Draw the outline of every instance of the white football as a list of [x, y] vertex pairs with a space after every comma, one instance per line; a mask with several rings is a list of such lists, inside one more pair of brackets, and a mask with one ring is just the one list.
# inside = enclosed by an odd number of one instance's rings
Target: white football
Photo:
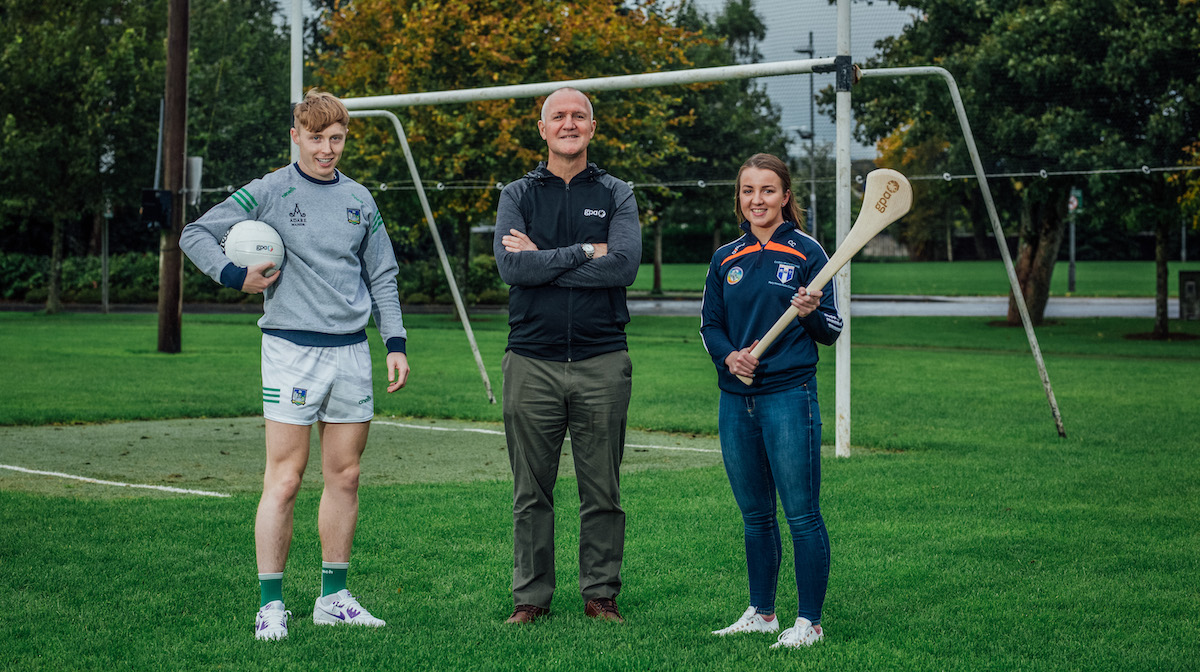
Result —
[[284, 248], [281, 237], [275, 229], [264, 222], [253, 220], [244, 220], [237, 223], [229, 230], [223, 243], [223, 248], [227, 257], [238, 266], [245, 267], [272, 261], [275, 265], [263, 274], [268, 277], [281, 268], [284, 258]]

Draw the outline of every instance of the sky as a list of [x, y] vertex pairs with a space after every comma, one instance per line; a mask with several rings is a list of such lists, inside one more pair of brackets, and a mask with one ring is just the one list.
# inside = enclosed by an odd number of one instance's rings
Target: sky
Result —
[[[825, 0], [754, 0], [754, 7], [767, 29], [766, 37], [759, 46], [764, 62], [806, 59], [809, 55], [794, 52], [798, 48], [807, 49], [811, 30], [816, 59], [835, 56], [837, 43], [836, 8]], [[851, 4], [851, 56], [854, 63], [860, 64], [875, 53], [874, 43], [885, 37], [898, 34], [911, 19], [908, 12], [882, 0], [857, 0]], [[782, 108], [782, 124], [784, 128], [810, 126], [809, 75], [790, 75], [760, 79], [773, 101]], [[834, 122], [817, 109], [814, 127], [816, 143], [832, 145], [835, 139]], [[727, 0], [696, 0], [697, 6], [710, 15], [718, 14]], [[834, 74], [812, 75], [814, 91], [834, 85]], [[875, 148], [855, 144], [851, 150], [852, 158], [875, 158]], [[803, 145], [796, 144], [791, 151], [798, 155], [807, 155], [808, 142], [804, 140]]]

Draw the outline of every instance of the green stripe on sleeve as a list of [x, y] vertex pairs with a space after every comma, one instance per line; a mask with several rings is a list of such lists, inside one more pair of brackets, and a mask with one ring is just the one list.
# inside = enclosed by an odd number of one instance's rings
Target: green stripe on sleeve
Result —
[[247, 212], [249, 212], [258, 205], [256, 200], [250, 192], [244, 188], [242, 188], [235, 192], [231, 197], [240, 206]]

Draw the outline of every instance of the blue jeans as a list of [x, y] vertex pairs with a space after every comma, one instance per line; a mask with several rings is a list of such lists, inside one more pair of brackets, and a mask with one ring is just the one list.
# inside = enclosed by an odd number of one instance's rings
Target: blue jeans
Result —
[[735, 497], [743, 517], [751, 605], [764, 613], [773, 613], [782, 552], [780, 532], [776, 514], [776, 492], [783, 507], [793, 542], [799, 616], [819, 625], [829, 574], [831, 548], [819, 506], [821, 425], [815, 379], [799, 387], [771, 394], [751, 396], [720, 392], [719, 429], [723, 461]]

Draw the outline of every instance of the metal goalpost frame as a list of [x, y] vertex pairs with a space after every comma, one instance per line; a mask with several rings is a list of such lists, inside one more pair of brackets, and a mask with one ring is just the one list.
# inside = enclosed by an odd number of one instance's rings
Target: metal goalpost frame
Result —
[[[393, 113], [377, 108], [417, 106], [545, 96], [564, 86], [592, 92], [693, 84], [738, 79], [814, 73], [836, 73], [836, 240], [839, 246], [851, 228], [851, 118], [851, 89], [857, 77], [940, 75], [947, 81], [1009, 278], [1060, 437], [1065, 436], [1062, 421], [1003, 234], [992, 197], [954, 79], [944, 68], [928, 67], [857, 70], [850, 57], [850, 1], [837, 0], [837, 57], [817, 58], [628, 75], [431, 92], [360, 97], [341, 99], [353, 116], [389, 117], [396, 128], [449, 284], [491, 402], [496, 402], [481, 358], [412, 155], [399, 120]], [[837, 299], [844, 318], [843, 332], [836, 344], [836, 456], [850, 457], [850, 334], [851, 318], [850, 263], [837, 273]], [[293, 0], [292, 84], [297, 101], [302, 64], [302, 50], [296, 47], [302, 24], [300, 9], [303, 0]]]
[[[851, 29], [850, 0], [838, 0], [836, 52], [842, 68], [838, 74], [835, 86], [835, 147], [836, 207], [835, 222], [836, 244], [840, 246], [852, 227], [851, 196], [851, 90], [853, 83], [853, 69], [850, 52]], [[848, 458], [851, 454], [851, 334], [852, 312], [850, 283], [852, 263], [846, 263], [836, 275], [835, 292], [837, 305], [843, 321], [842, 332], [835, 344], [835, 456]]]
[[939, 76], [946, 82], [972, 163], [1005, 267], [1010, 285], [1041, 380], [1059, 436], [1066, 437], [1061, 416], [1029, 314], [1025, 299], [1016, 274], [982, 163], [965, 111], [957, 84], [952, 74], [943, 68], [934, 66], [918, 67], [907, 67], [861, 70], [861, 77], [898, 77], [932, 75]]
[[547, 95], [562, 87], [570, 87], [585, 91], [601, 91], [656, 87], [767, 76], [832, 71], [835, 66], [833, 57], [775, 63], [717, 67], [632, 75], [433, 92], [342, 99], [352, 117], [385, 117], [391, 119], [396, 130], [443, 268], [490, 401], [494, 405], [495, 399], [487, 373], [472, 332], [467, 314], [421, 181], [419, 172], [399, 119], [394, 113], [376, 108], [444, 104], [515, 98], [529, 98]]
[[[303, 0], [293, 0], [291, 4], [290, 17], [291, 26], [290, 37], [290, 59], [291, 63], [290, 76], [290, 96], [292, 105], [300, 103], [303, 99], [303, 53], [304, 49], [303, 38]], [[295, 163], [299, 158], [299, 146], [289, 141], [290, 153], [290, 162]]]

